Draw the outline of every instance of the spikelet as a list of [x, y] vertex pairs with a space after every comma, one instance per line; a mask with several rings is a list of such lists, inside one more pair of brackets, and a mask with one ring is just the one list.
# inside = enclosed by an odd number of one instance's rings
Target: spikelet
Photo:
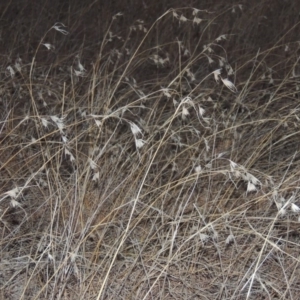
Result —
[[237, 89], [233, 83], [227, 78], [223, 79], [221, 76], [221, 79], [224, 85], [230, 90], [234, 93], [237, 93]]

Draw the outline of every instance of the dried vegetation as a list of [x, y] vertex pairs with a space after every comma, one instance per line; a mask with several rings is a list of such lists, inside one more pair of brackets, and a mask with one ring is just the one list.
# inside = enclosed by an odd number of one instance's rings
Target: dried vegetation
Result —
[[300, 165], [299, 96], [300, 82], [297, 1], [252, 1], [253, 6], [224, 0], [212, 6], [210, 1], [201, 1], [201, 8], [187, 0], [185, 8], [174, 0], [171, 7], [146, 1], [92, 1], [88, 3], [80, 1], [43, 1], [38, 3], [11, 1], [1, 5], [0, 140], [0, 299], [299, 299], [299, 230], [300, 214], [299, 185]]

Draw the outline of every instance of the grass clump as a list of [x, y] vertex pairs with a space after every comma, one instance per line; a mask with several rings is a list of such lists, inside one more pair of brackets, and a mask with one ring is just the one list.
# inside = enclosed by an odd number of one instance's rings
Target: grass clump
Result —
[[[19, 26], [9, 40], [4, 34], [3, 41], [7, 41], [6, 63], [1, 74], [0, 174], [1, 282], [1, 297], [7, 299], [186, 299], [297, 299], [299, 238], [297, 229], [300, 220], [298, 192], [299, 178], [298, 55], [299, 47], [295, 37], [298, 23], [285, 27], [285, 31], [262, 40], [258, 38], [252, 8], [231, 4], [201, 8], [172, 6], [154, 8], [146, 3], [136, 5], [136, 10], [149, 12], [132, 18], [125, 12], [115, 12], [109, 7], [95, 3], [83, 7], [75, 1], [69, 10], [54, 1], [53, 8], [47, 1], [39, 7], [42, 15], [49, 13], [49, 21], [28, 19], [31, 31], [26, 33]], [[33, 16], [37, 14], [34, 7], [18, 8], [8, 4], [2, 18], [4, 23], [9, 13], [15, 12], [21, 19], [31, 8]], [[241, 42], [242, 19], [249, 30], [245, 42]], [[60, 12], [55, 20], [51, 17], [52, 9]], [[96, 13], [107, 17], [99, 24]], [[267, 13], [264, 3], [259, 2], [261, 11]]]

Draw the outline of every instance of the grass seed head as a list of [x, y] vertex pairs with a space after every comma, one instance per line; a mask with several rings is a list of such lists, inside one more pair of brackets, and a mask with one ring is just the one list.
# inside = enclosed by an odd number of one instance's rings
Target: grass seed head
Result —
[[164, 95], [168, 98], [171, 98], [171, 95], [168, 88], [163, 88], [162, 91]]
[[98, 181], [100, 179], [100, 175], [99, 171], [95, 173], [94, 174], [92, 180], [93, 181]]
[[207, 241], [208, 241], [209, 237], [209, 235], [201, 233], [199, 234], [200, 238], [200, 239], [203, 244]]
[[291, 205], [291, 210], [296, 213], [300, 212], [300, 207], [293, 203]]
[[252, 182], [248, 181], [247, 188], [247, 193], [250, 192], [258, 191], [257, 190], [257, 188]]
[[144, 140], [140, 139], [137, 139], [136, 137], [135, 142], [136, 148], [139, 149], [143, 147], [146, 142]]
[[6, 68], [9, 73], [9, 75], [12, 77], [10, 78], [14, 78], [15, 74], [15, 72], [11, 66], [9, 66]]
[[70, 33], [61, 27], [66, 27], [63, 23], [59, 22], [58, 22], [54, 24], [52, 28], [53, 29], [63, 34], [63, 35], [67, 35]]
[[21, 204], [17, 201], [13, 199], [11, 199], [11, 202], [10, 202], [13, 208], [17, 207], [21, 207]]
[[193, 23], [197, 25], [199, 25], [203, 20], [200, 18], [195, 16], [193, 19]]
[[218, 69], [212, 72], [214, 76], [214, 78], [216, 82], [217, 83], [221, 82], [220, 81], [221, 70], [223, 69]]
[[131, 122], [129, 122], [131, 130], [133, 135], [136, 136], [139, 134], [143, 135], [142, 131], [135, 123]]
[[52, 45], [48, 43], [44, 43], [41, 45], [43, 45], [49, 50], [55, 50], [55, 47]]
[[182, 108], [182, 120], [186, 120], [186, 117], [190, 114], [187, 108], [183, 105]]
[[65, 127], [63, 120], [63, 118], [59, 118], [56, 116], [50, 116], [51, 120], [57, 125], [58, 129], [62, 132]]
[[19, 194], [20, 190], [20, 187], [17, 187], [4, 193], [6, 195], [14, 199], [16, 199], [18, 194]]
[[181, 15], [179, 19], [180, 22], [186, 22], [189, 20], [183, 15]]
[[201, 165], [197, 165], [199, 166], [196, 166], [194, 170], [195, 170], [195, 173], [200, 174], [202, 172], [202, 168]]
[[228, 245], [232, 243], [233, 241], [234, 243], [235, 238], [233, 234], [231, 234], [233, 233], [229, 234], [225, 241], [226, 245]]
[[227, 78], [223, 79], [224, 78], [220, 77], [224, 85], [230, 90], [234, 93], [237, 93], [237, 89], [233, 83]]
[[231, 172], [233, 172], [238, 166], [236, 163], [230, 160], [230, 164]]
[[95, 161], [94, 161], [90, 158], [88, 159], [91, 169], [93, 170], [97, 168], [97, 165]]
[[279, 211], [278, 213], [281, 217], [282, 216], [286, 215], [286, 210], [283, 206]]

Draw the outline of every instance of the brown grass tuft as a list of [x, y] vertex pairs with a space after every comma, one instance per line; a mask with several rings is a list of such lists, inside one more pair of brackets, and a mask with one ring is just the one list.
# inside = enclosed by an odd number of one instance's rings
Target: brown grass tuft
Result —
[[300, 174], [299, 129], [298, 35], [299, 27], [293, 12], [299, 11], [295, 0], [292, 5], [281, 1], [255, 1], [251, 7], [221, 1], [213, 5], [208, 1], [201, 2], [201, 7], [193, 7], [190, 0], [182, 9], [175, 0], [172, 7], [167, 7], [165, 2], [133, 1], [130, 7], [123, 0], [112, 6], [111, 1], [86, 3], [74, 1], [68, 5], [59, 1], [46, 1], [36, 4], [11, 2], [1, 6], [1, 40], [2, 66], [0, 92], [0, 233], [0, 299], [299, 299], [299, 238], [300, 204], [298, 196]]

